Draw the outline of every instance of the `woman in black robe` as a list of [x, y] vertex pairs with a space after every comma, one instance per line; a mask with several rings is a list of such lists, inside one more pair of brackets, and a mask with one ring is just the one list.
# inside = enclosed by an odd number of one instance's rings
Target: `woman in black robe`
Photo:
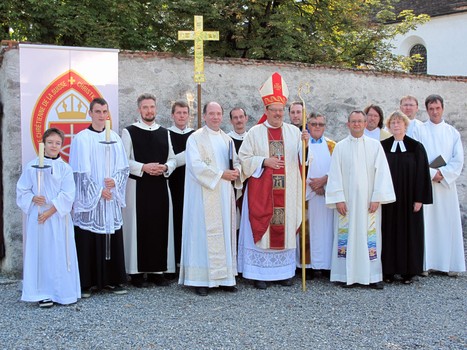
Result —
[[394, 281], [394, 275], [401, 275], [404, 284], [411, 284], [413, 276], [423, 273], [424, 245], [424, 225], [422, 204], [432, 204], [432, 192], [428, 161], [425, 149], [421, 143], [405, 135], [409, 122], [408, 117], [398, 110], [390, 115], [386, 123], [393, 136], [381, 142], [387, 158], [391, 173], [396, 195], [396, 202], [382, 205], [382, 260], [384, 281], [390, 283]]

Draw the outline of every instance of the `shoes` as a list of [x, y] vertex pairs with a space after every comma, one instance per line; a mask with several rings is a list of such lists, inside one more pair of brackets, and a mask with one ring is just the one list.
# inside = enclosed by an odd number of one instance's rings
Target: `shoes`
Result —
[[286, 286], [288, 287], [293, 285], [293, 281], [292, 278], [288, 278], [290, 279], [287, 279], [279, 281], [279, 284], [282, 286]]
[[267, 285], [265, 281], [255, 280], [254, 283], [254, 287], [257, 289], [263, 290], [267, 289]]
[[312, 269], [306, 269], [306, 277], [305, 275], [306, 280], [313, 280], [315, 277], [315, 271]]
[[455, 278], [458, 277], [459, 274], [456, 272], [447, 272], [447, 276]]
[[429, 275], [429, 271], [424, 271], [419, 275], [423, 277], [428, 277]]
[[404, 278], [402, 282], [404, 284], [408, 285], [413, 283], [413, 282], [412, 278]]
[[145, 281], [144, 276], [143, 274], [134, 274], [130, 275], [131, 279], [130, 283], [137, 288], [145, 288], [149, 287], [148, 283]]
[[393, 283], [394, 281], [394, 275], [384, 275], [384, 282], [387, 283]]
[[348, 284], [344, 283], [340, 285], [342, 289], [343, 288], [348, 289], [354, 288], [358, 285], [356, 284]]
[[165, 279], [171, 281], [177, 279], [177, 274], [175, 273], [164, 273], [163, 275]]
[[142, 280], [143, 281], [135, 280], [131, 280], [130, 284], [137, 288], [148, 288], [149, 286], [149, 285], [146, 281]]
[[219, 289], [232, 293], [234, 293], [238, 292], [238, 291], [237, 287], [233, 286], [219, 286]]
[[375, 283], [370, 283], [370, 285], [369, 285], [371, 289], [381, 290], [384, 289], [384, 286], [382, 282], [377, 282]]
[[46, 299], [39, 301], [39, 303], [38, 303], [40, 308], [49, 308], [53, 306], [54, 304], [52, 300], [50, 299]]
[[148, 282], [151, 282], [158, 286], [162, 287], [169, 286], [169, 281], [168, 281], [165, 279], [163, 274], [148, 274], [147, 279]]
[[87, 288], [89, 289], [82, 289], [81, 292], [81, 298], [87, 298], [91, 297], [92, 292], [91, 289], [92, 288]]
[[206, 287], [195, 287], [195, 291], [197, 295], [203, 296], [207, 296], [208, 294], [208, 288]]
[[105, 287], [105, 289], [114, 294], [119, 295], [123, 295], [128, 293], [128, 291], [121, 286], [119, 285], [114, 286], [110, 285], [109, 285]]
[[330, 278], [330, 275], [331, 271], [329, 270], [321, 270], [321, 276], [328, 279]]

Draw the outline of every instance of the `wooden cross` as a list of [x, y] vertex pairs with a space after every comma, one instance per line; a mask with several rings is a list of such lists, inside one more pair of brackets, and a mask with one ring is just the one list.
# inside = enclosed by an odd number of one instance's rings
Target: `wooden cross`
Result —
[[203, 48], [204, 41], [219, 41], [219, 31], [203, 31], [203, 16], [194, 16], [194, 31], [178, 31], [178, 40], [194, 40], [194, 55], [195, 59], [194, 64], [194, 80], [198, 85], [198, 129], [201, 124], [201, 83], [205, 82], [204, 67], [204, 46]]

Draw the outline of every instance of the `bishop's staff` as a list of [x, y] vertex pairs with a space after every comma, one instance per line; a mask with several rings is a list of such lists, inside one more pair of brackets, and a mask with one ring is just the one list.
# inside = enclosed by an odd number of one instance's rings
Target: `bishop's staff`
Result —
[[[302, 139], [302, 153], [301, 166], [302, 188], [302, 214], [301, 237], [301, 254], [302, 280], [302, 290], [306, 292], [306, 265], [305, 246], [306, 242], [305, 238], [306, 230], [306, 175], [306, 154], [307, 140]], [[298, 95], [303, 104], [302, 115], [302, 131], [306, 130], [306, 119], [307, 119], [305, 102], [302, 96], [302, 91], [306, 96], [310, 91], [310, 87], [309, 83], [300, 83], [298, 91]]]
[[[113, 225], [113, 215], [110, 201], [113, 199], [107, 200], [106, 198], [105, 203], [105, 208], [104, 212], [105, 218], [105, 227], [106, 231], [105, 236], [105, 260], [111, 260], [111, 237]], [[117, 142], [111, 140], [110, 133], [110, 121], [108, 118], [105, 122], [105, 141], [100, 141], [100, 143], [104, 144], [106, 148], [105, 151], [105, 178], [110, 178], [110, 145]]]

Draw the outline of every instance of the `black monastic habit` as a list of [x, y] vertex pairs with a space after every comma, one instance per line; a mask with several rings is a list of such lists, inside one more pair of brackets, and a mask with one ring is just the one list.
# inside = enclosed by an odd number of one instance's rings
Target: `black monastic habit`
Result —
[[[167, 183], [167, 179], [163, 176], [151, 176], [144, 172], [142, 177], [131, 175], [129, 176], [136, 181], [136, 191], [137, 255], [138, 271], [143, 272], [152, 272], [167, 271], [167, 266], [168, 229], [169, 221], [169, 201]], [[149, 163], [156, 162], [162, 164], [167, 162], [169, 151], [169, 145], [167, 135], [167, 129], [160, 127], [155, 130], [145, 130], [132, 125], [127, 128], [131, 138], [132, 142], [135, 161], [143, 163]]]
[[[175, 254], [175, 260], [177, 264], [180, 263], [182, 229], [183, 214], [184, 194], [185, 171], [186, 166], [178, 166], [171, 174], [169, 178], [169, 185], [172, 197], [173, 213], [174, 238]], [[173, 150], [176, 155], [186, 150], [187, 138], [196, 130], [192, 130], [184, 134], [180, 134], [169, 130]]]

